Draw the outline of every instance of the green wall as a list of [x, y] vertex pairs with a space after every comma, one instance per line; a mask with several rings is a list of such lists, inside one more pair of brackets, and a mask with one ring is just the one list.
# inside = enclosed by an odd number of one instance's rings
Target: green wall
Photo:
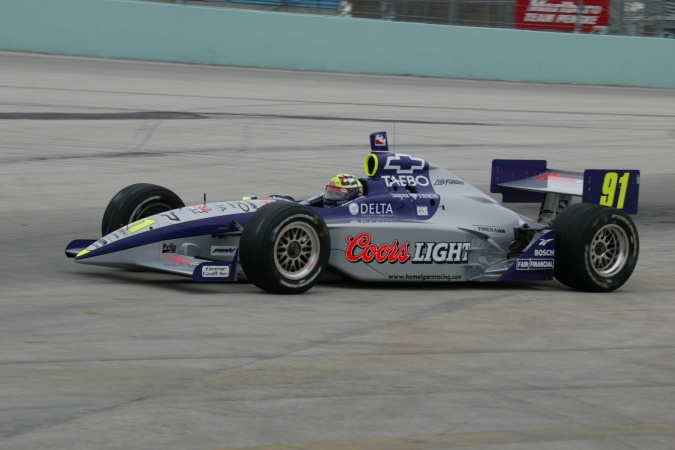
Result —
[[445, 26], [297, 14], [279, 13], [125, 0], [0, 0], [0, 49], [7, 50], [101, 57], [321, 71], [384, 74], [403, 74], [439, 77], [562, 83], [635, 86], [675, 88], [675, 39], [639, 38]]

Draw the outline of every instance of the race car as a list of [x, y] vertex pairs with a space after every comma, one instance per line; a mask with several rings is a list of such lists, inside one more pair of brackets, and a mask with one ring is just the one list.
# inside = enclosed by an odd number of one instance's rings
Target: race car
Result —
[[[179, 196], [164, 187], [143, 183], [127, 186], [113, 197], [103, 214], [101, 239], [80, 239], [70, 242], [64, 252], [78, 263], [126, 269], [151, 271], [184, 276], [199, 282], [231, 282], [244, 278], [263, 290], [279, 294], [300, 294], [315, 285], [326, 271], [366, 282], [444, 282], [538, 280], [556, 280], [569, 287], [583, 291], [606, 292], [619, 288], [630, 278], [638, 260], [639, 240], [636, 227], [629, 215], [637, 213], [640, 177], [639, 170], [589, 170], [574, 172], [549, 169], [545, 160], [492, 160], [491, 193], [503, 194], [501, 203], [451, 172], [421, 158], [389, 151], [386, 132], [371, 133], [371, 148], [364, 161], [365, 176], [358, 181], [363, 195], [334, 207], [326, 207], [321, 195], [300, 201], [277, 195], [264, 199], [250, 198], [186, 206]], [[502, 205], [508, 202], [539, 202], [540, 212], [536, 219], [528, 218]]]

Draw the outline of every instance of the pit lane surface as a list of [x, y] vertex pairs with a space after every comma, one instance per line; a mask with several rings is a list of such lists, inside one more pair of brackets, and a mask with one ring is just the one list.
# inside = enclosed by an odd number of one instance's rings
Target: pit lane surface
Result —
[[[454, 449], [675, 449], [675, 332], [674, 207], [675, 91], [524, 84], [295, 72], [100, 60], [0, 53], [0, 211], [2, 215], [0, 266], [0, 449], [244, 449]], [[388, 130], [397, 151], [420, 156], [444, 166], [487, 192], [492, 158], [540, 158], [561, 169], [637, 168], [642, 171], [641, 208], [635, 219], [641, 234], [641, 258], [630, 282], [614, 293], [594, 295], [572, 291], [557, 283], [369, 285], [328, 280], [301, 296], [271, 296], [248, 284], [207, 285], [165, 275], [126, 272], [74, 264], [63, 255], [64, 246], [74, 238], [97, 238], [104, 206], [121, 187], [140, 181], [168, 186], [190, 204], [249, 195], [287, 194], [303, 197], [320, 191], [328, 178], [341, 171], [361, 175], [370, 131]]]

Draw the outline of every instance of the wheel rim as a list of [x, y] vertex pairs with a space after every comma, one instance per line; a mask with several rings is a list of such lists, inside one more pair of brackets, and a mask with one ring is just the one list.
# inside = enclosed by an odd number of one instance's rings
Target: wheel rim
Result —
[[624, 229], [614, 224], [610, 224], [603, 227], [596, 233], [591, 242], [590, 253], [591, 264], [596, 273], [603, 277], [610, 277], [615, 275], [621, 271], [625, 265], [629, 255], [629, 239]]
[[291, 280], [298, 280], [304, 278], [313, 271], [319, 261], [320, 249], [319, 237], [317, 233], [310, 225], [300, 222], [296, 222], [288, 225], [282, 229], [277, 238], [274, 247], [275, 251], [274, 258], [276, 267], [282, 277]]

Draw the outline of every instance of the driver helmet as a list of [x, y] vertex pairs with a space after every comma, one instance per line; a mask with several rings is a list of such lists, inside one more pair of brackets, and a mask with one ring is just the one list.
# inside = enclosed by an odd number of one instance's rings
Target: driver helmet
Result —
[[331, 178], [327, 183], [324, 196], [324, 207], [335, 207], [346, 203], [363, 195], [363, 187], [360, 181], [355, 176], [347, 174], [338, 174]]

